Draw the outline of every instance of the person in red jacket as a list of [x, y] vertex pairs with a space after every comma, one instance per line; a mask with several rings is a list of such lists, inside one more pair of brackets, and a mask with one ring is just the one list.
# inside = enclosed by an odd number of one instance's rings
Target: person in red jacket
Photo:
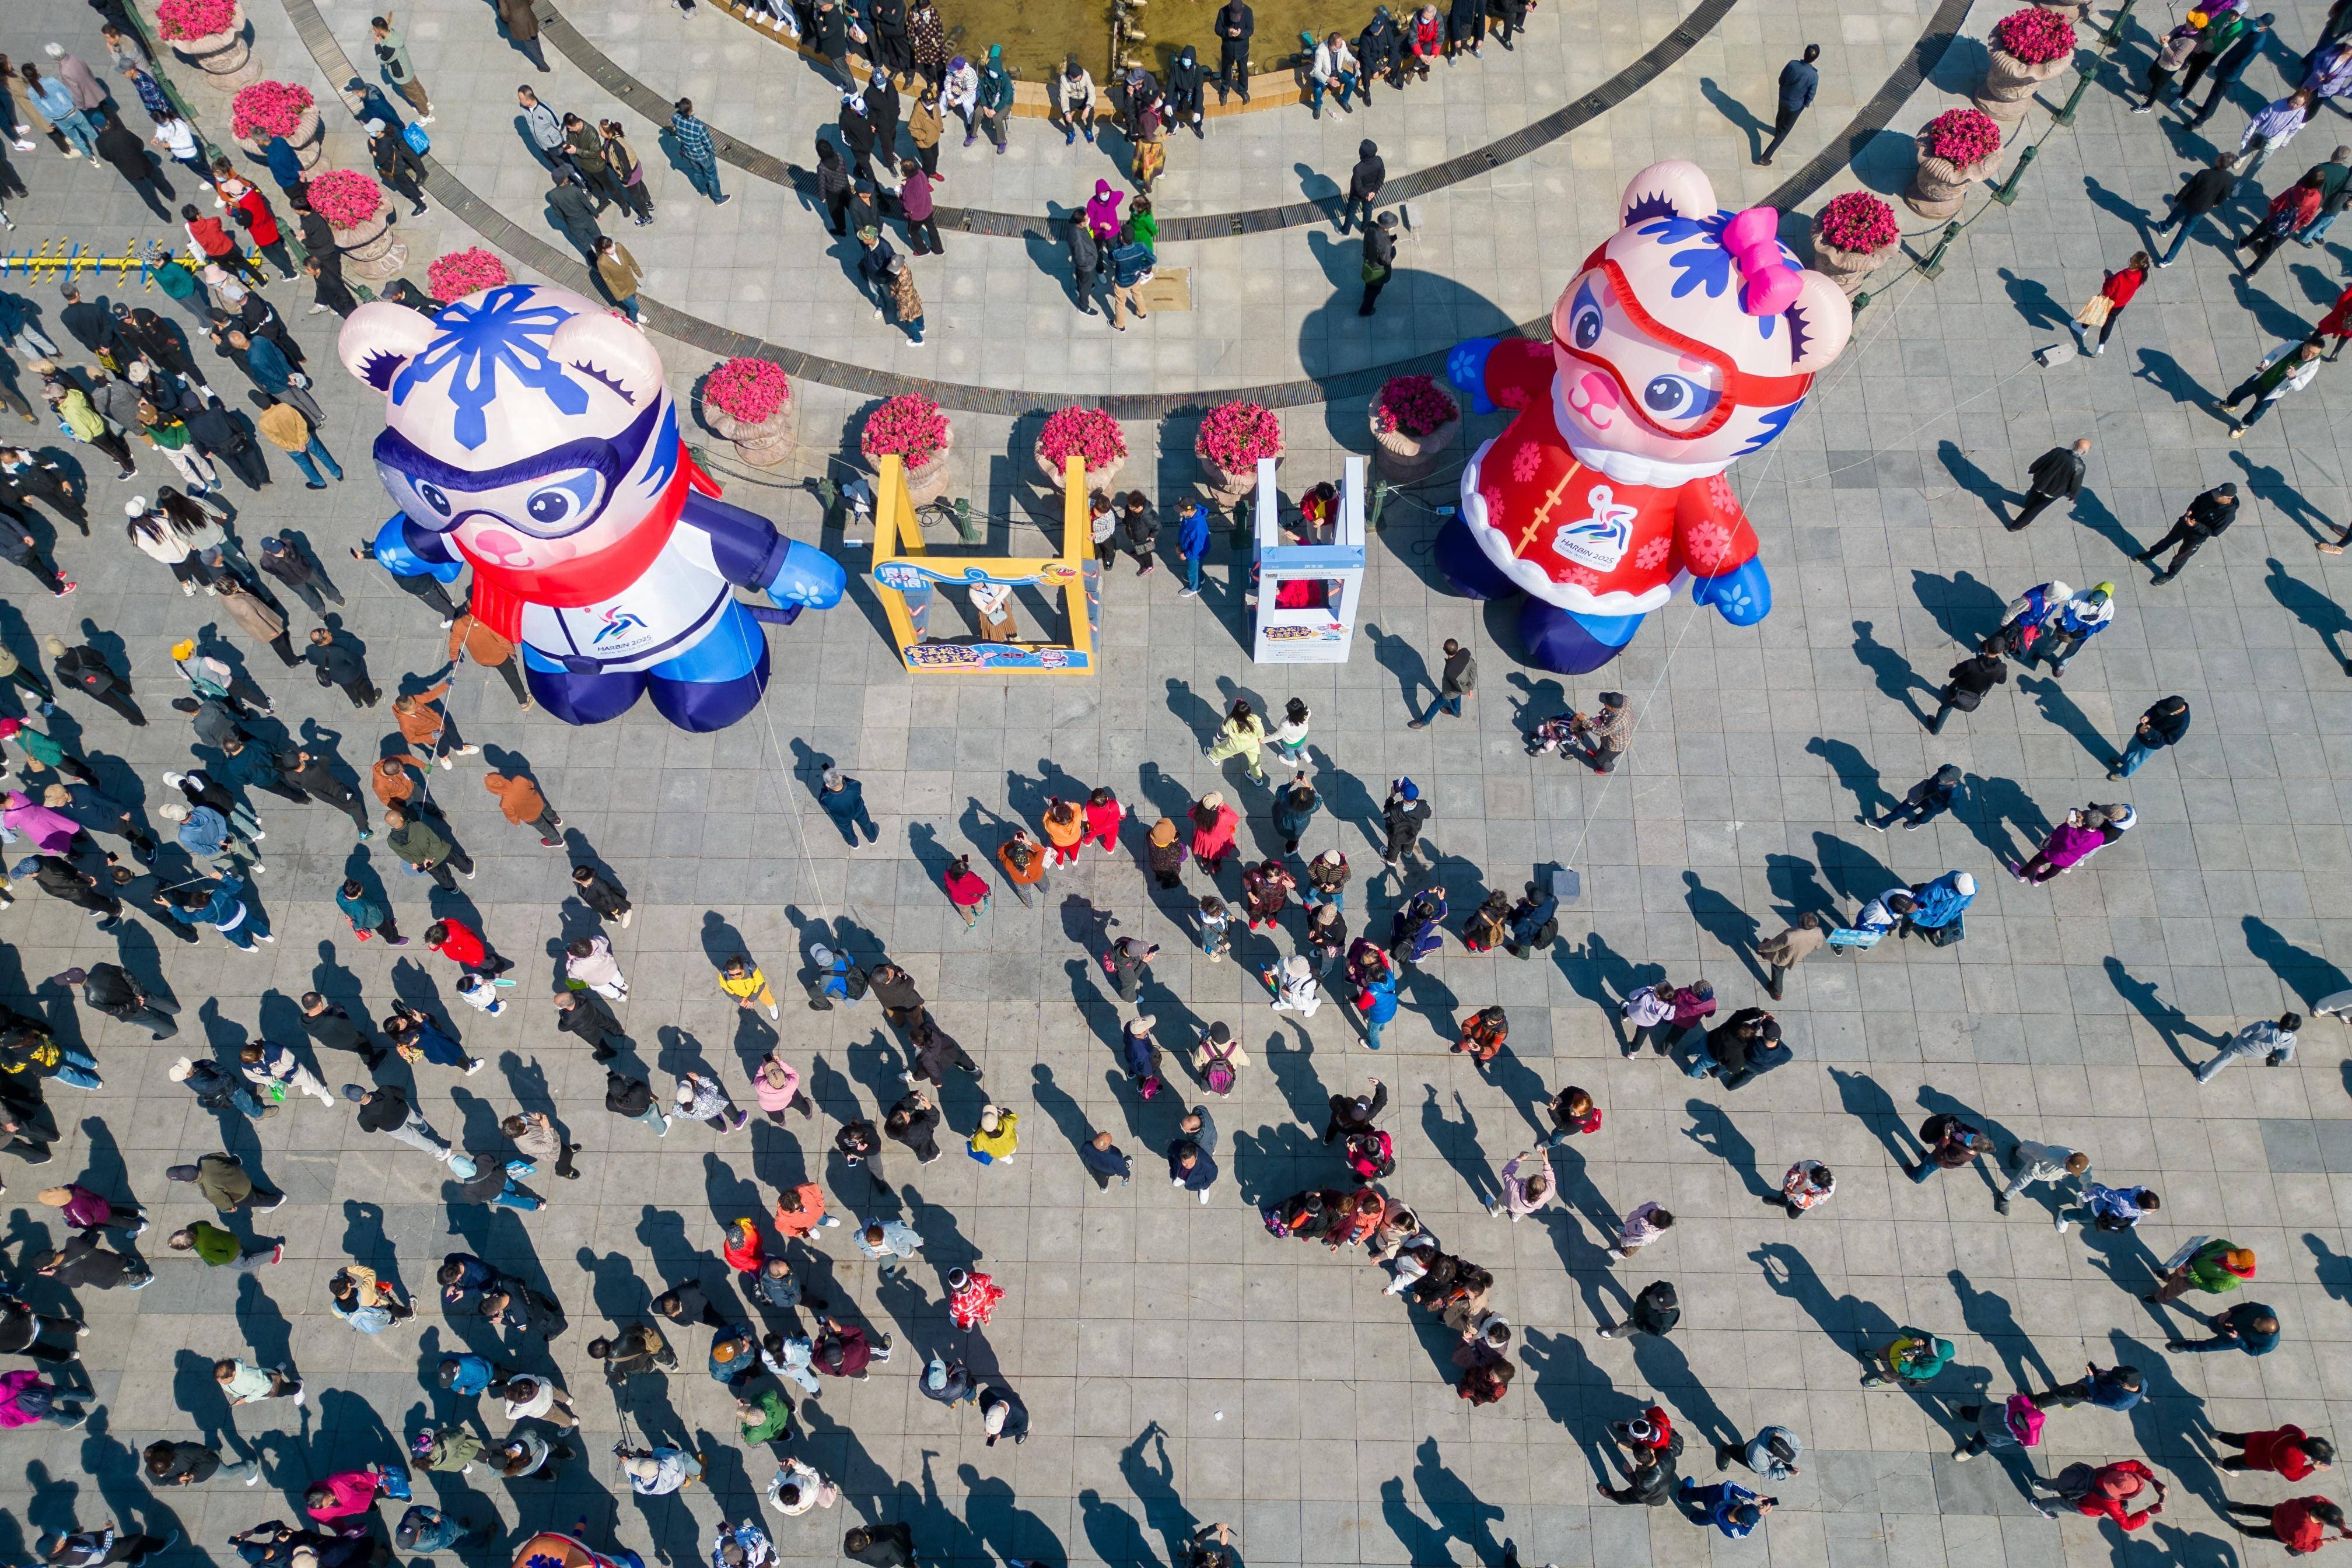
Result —
[[[2086, 1490], [2080, 1498], [2069, 1498], [2079, 1512], [2088, 1517], [2111, 1519], [2126, 1531], [2137, 1531], [2162, 1511], [2166, 1488], [2143, 1461], [2126, 1459], [2099, 1468], [2093, 1474]], [[2152, 1488], [2154, 1496], [2147, 1507], [2135, 1510], [2131, 1502], [2147, 1494]], [[2056, 1508], [2037, 1501], [2036, 1506], [2047, 1518], [2058, 1518]]]
[[1212, 790], [1201, 797], [1189, 811], [1192, 827], [1191, 847], [1194, 858], [1213, 879], [1219, 874], [1225, 860], [1234, 853], [1235, 834], [1241, 818], [1237, 810], [1226, 803], [1221, 792]]
[[198, 209], [192, 204], [184, 205], [181, 212], [191, 245], [206, 261], [242, 272], [257, 288], [268, 283], [268, 276], [255, 258], [242, 250], [218, 217], [199, 216]]
[[2252, 231], [2235, 242], [2236, 249], [2251, 252], [2251, 258], [2242, 265], [2242, 275], [2250, 278], [2259, 272], [2281, 245], [2317, 221], [2322, 202], [2321, 172], [2315, 169], [2272, 200], [2264, 217]]
[[1123, 806], [1109, 788], [1097, 788], [1091, 792], [1084, 808], [1086, 831], [1076, 846], [1081, 851], [1088, 842], [1098, 843], [1104, 853], [1108, 855], [1117, 853], [1118, 834], [1125, 813]]
[[2250, 1517], [2263, 1521], [2252, 1524], [2242, 1523], [2234, 1516], [2229, 1521], [2241, 1534], [2252, 1538], [2274, 1540], [2285, 1546], [2289, 1556], [2314, 1553], [2329, 1542], [2328, 1529], [2336, 1530], [2335, 1541], [2352, 1540], [2352, 1525], [2347, 1525], [2342, 1508], [2327, 1498], [2316, 1495], [2288, 1500], [2273, 1506], [2224, 1501], [2229, 1515]]
[[970, 857], [957, 857], [942, 872], [942, 881], [945, 891], [969, 931], [987, 910], [990, 900], [990, 885], [971, 868]]
[[2094, 357], [2101, 353], [2122, 313], [2147, 278], [2153, 262], [2145, 251], [2135, 252], [2124, 268], [2106, 274], [2101, 288], [2084, 314], [2092, 315], [2092, 308], [2104, 299], [2107, 307], [2095, 344], [2084, 342], [2086, 328], [2082, 319], [2068, 323], [2081, 351]]
[[728, 1228], [722, 1248], [722, 1258], [738, 1273], [757, 1274], [761, 1270], [764, 1261], [762, 1241], [756, 1221], [745, 1216], [732, 1221]]
[[2333, 336], [2336, 341], [2327, 356], [2331, 362], [2340, 354], [2347, 338], [2352, 338], [2352, 286], [2347, 286], [2313, 331], [2313, 336]]
[[493, 978], [513, 968], [513, 962], [497, 953], [479, 932], [454, 918], [446, 918], [436, 921], [424, 934], [428, 948], [451, 960], [467, 973], [478, 973]]
[[296, 272], [272, 209], [258, 189], [248, 184], [232, 204], [232, 209], [256, 248], [268, 258], [285, 278], [293, 278]]
[[2300, 1482], [2315, 1472], [2330, 1468], [2336, 1453], [2328, 1439], [2310, 1436], [2296, 1426], [2287, 1425], [2272, 1430], [2247, 1433], [2215, 1432], [2216, 1440], [2243, 1450], [2239, 1456], [2220, 1461], [2223, 1470], [2274, 1472], [2291, 1482]]

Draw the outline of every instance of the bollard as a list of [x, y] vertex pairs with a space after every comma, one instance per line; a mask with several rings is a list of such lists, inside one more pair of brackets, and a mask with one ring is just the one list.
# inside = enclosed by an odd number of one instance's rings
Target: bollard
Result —
[[968, 545], [974, 545], [983, 542], [985, 538], [984, 525], [974, 521], [969, 498], [957, 498], [952, 504], [955, 527], [962, 542]]
[[1962, 226], [1958, 221], [1954, 221], [1948, 224], [1943, 236], [1929, 255], [1916, 268], [1920, 275], [1932, 280], [1941, 275], [1944, 257], [1961, 231]]
[[1992, 199], [2004, 205], [2011, 205], [2016, 198], [2021, 178], [2033, 161], [2038, 152], [2038, 145], [2028, 145], [2010, 175], [1992, 194]]
[[1371, 489], [1368, 527], [1372, 532], [1383, 530], [1382, 515], [1386, 501], [1396, 488], [1385, 479], [1376, 479]]
[[2109, 26], [2100, 38], [2103, 47], [2112, 48], [2120, 44], [2131, 16], [2137, 0], [2126, 0], [2116, 13]]
[[2098, 58], [2086, 52], [2078, 58], [2087, 61], [2078, 71], [2077, 82], [2063, 105], [2053, 112], [2053, 123], [2060, 126], [2072, 126], [2084, 97], [2098, 79], [2101, 63]]
[[1228, 537], [1229, 547], [1237, 551], [1246, 549], [1251, 542], [1250, 514], [1252, 504], [1251, 499], [1245, 496], [1235, 502]]
[[1863, 311], [1871, 302], [1873, 295], [1869, 290], [1856, 292], [1851, 301], [1851, 315], [1857, 319]]

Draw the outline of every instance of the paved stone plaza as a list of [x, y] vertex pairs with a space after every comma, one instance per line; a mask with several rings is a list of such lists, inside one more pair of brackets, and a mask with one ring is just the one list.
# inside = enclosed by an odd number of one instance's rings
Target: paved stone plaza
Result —
[[[774, 680], [752, 719], [715, 736], [670, 729], [646, 707], [595, 730], [520, 712], [487, 672], [467, 668], [452, 700], [485, 753], [432, 787], [481, 868], [441, 897], [337, 814], [264, 798], [261, 898], [279, 941], [258, 955], [131, 919], [112, 937], [26, 884], [0, 943], [0, 992], [96, 1051], [107, 1083], [86, 1099], [53, 1082], [53, 1163], [2, 1170], [10, 1279], [62, 1234], [39, 1186], [80, 1174], [136, 1195], [156, 1227], [136, 1244], [158, 1277], [140, 1294], [81, 1292], [101, 1415], [0, 1437], [0, 1556], [104, 1518], [187, 1532], [165, 1562], [230, 1561], [230, 1532], [292, 1517], [310, 1478], [395, 1456], [420, 1423], [508, 1430], [432, 1384], [438, 1356], [492, 1343], [478, 1319], [439, 1314], [433, 1275], [445, 1253], [468, 1249], [556, 1294], [570, 1314], [551, 1365], [573, 1392], [585, 1453], [550, 1484], [417, 1474], [419, 1498], [505, 1526], [572, 1528], [672, 1567], [704, 1562], [720, 1513], [761, 1517], [790, 1563], [831, 1561], [860, 1520], [909, 1521], [924, 1563], [1181, 1563], [1181, 1536], [1230, 1520], [1252, 1568], [1286, 1563], [2225, 1564], [2242, 1554], [2219, 1506], [2293, 1489], [2273, 1476], [2222, 1477], [2212, 1432], [2295, 1424], [2346, 1436], [2352, 1387], [2346, 1037], [2336, 1020], [2307, 1026], [2293, 1065], [2235, 1067], [2200, 1091], [2188, 1067], [2239, 1027], [2347, 985], [2352, 570], [2311, 543], [2349, 518], [2347, 371], [2333, 367], [2239, 443], [2207, 406], [2342, 287], [2346, 237], [2285, 251], [2251, 286], [2208, 230], [2126, 313], [2105, 359], [2042, 367], [2063, 323], [2140, 237], [2189, 162], [2289, 85], [2325, 8], [2280, 8], [2280, 41], [2203, 134], [2122, 99], [2168, 19], [2143, 5], [2077, 121], [2049, 134], [2014, 205], [1980, 217], [1937, 279], [1893, 282], [1784, 438], [1730, 476], [1762, 536], [1778, 607], [1748, 632], [1682, 603], [1653, 618], [1626, 657], [1567, 692], [1509, 653], [1508, 617], [1449, 595], [1430, 563], [1450, 480], [1391, 504], [1352, 661], [1262, 670], [1221, 529], [1198, 600], [1171, 571], [1108, 579], [1102, 670], [1087, 680], [911, 682], [864, 580], [842, 606], [772, 634]], [[619, 114], [648, 164], [656, 224], [609, 227], [646, 265], [648, 314], [682, 407], [714, 358], [712, 332], [841, 363], [836, 384], [795, 382], [803, 446], [793, 468], [761, 473], [694, 430], [729, 499], [865, 565], [802, 481], [852, 459], [877, 382], [921, 377], [956, 418], [956, 493], [1018, 552], [1058, 515], [1028, 456], [1043, 410], [1076, 396], [1125, 400], [1137, 482], [1166, 510], [1191, 490], [1199, 395], [1264, 385], [1286, 406], [1291, 497], [1362, 449], [1377, 368], [1541, 315], [1597, 239], [1629, 174], [1654, 158], [1699, 163], [1727, 206], [1789, 183], [1807, 216], [1839, 190], [1892, 196], [1911, 171], [1910, 132], [1967, 96], [2002, 6], [1704, 6], [1710, 24], [1636, 92], [1491, 171], [1415, 200], [1400, 279], [1373, 324], [1355, 317], [1357, 245], [1323, 221], [1168, 245], [1194, 309], [1121, 338], [1068, 303], [1066, 262], [1037, 239], [948, 232], [948, 256], [915, 263], [931, 323], [921, 351], [870, 320], [818, 206], [731, 162], [714, 210], [688, 189], [628, 95], [690, 95], [753, 153], [805, 167], [835, 96], [809, 65], [707, 5], [565, 5], [540, 78], [472, 0], [418, 0], [403, 23], [436, 112], [431, 212], [402, 222], [411, 274], [487, 237], [519, 274], [583, 287], [517, 132], [512, 89], [528, 80], [558, 110]], [[1148, 823], [1206, 789], [1214, 716], [1236, 695], [1312, 707], [1326, 808], [1304, 852], [1337, 844], [1358, 868], [1350, 926], [1386, 931], [1377, 806], [1389, 780], [1419, 780], [1436, 809], [1430, 839], [1457, 917], [1536, 865], [1570, 864], [1585, 881], [1542, 962], [1448, 949], [1369, 1054], [1339, 1009], [1274, 1016], [1247, 966], [1196, 955], [1130, 851], [1055, 874], [1050, 897], [963, 931], [935, 879], [969, 851], [999, 881], [993, 852], [1010, 823], [1036, 825], [1046, 796], [1108, 784]], [[616, 1406], [583, 1345], [698, 1276], [725, 1295], [724, 1222], [821, 1180], [841, 1210], [910, 1219], [927, 1249], [903, 1281], [883, 1283], [836, 1230], [813, 1256], [813, 1289], [898, 1338], [870, 1382], [825, 1384], [790, 1446], [846, 1492], [842, 1507], [782, 1519], [761, 1502], [773, 1468], [703, 1371], [706, 1330]], [[1158, 206], [1166, 218], [1331, 200], [1357, 141], [1381, 142], [1393, 179], [1508, 137], [1633, 66], [1686, 20], [1674, 5], [1550, 0], [1517, 51], [1438, 69], [1436, 80], [1311, 121], [1303, 108], [1213, 121], [1176, 141]], [[292, 996], [314, 987], [380, 1018], [396, 995], [449, 1017], [488, 1070], [414, 1079], [428, 1118], [468, 1148], [516, 1107], [550, 1109], [585, 1148], [530, 1215], [446, 1205], [442, 1167], [355, 1127], [348, 1107], [228, 1125], [164, 1070], [180, 1053], [300, 1037]], [[354, 710], [183, 596], [115, 531], [132, 485], [93, 483], [97, 535], [58, 554], [81, 587], [51, 602], [10, 577], [3, 634], [28, 658], [52, 631], [128, 660], [150, 723], [68, 698], [53, 721], [151, 813], [189, 737], [168, 642], [211, 628], [271, 692], [285, 732], [363, 768], [397, 744], [386, 709]], [[634, 986], [622, 1021], [664, 1090], [671, 1073], [715, 1070], [747, 1106], [749, 1064], [777, 1044], [811, 1077], [816, 1121], [663, 1138], [603, 1109], [604, 1070], [556, 1031], [546, 994], [562, 942], [589, 928], [562, 855], [507, 826], [478, 782], [485, 761], [529, 770], [563, 816], [574, 854], [610, 867], [640, 910], [615, 947]], [[1502, 1405], [1474, 1410], [1454, 1396], [1446, 1336], [1358, 1258], [1276, 1244], [1255, 1209], [1309, 1184], [1336, 1184], [1324, 1098], [1378, 1076], [1399, 1168], [1383, 1186], [1486, 1265], [1522, 1374]], [[1705, 976], [1727, 1010], [1763, 999], [1752, 943], [1806, 910], [1845, 915], [1895, 882], [1973, 871], [1967, 942], [1808, 963], [1778, 1009], [1798, 1059], [1739, 1095], [1620, 1052], [1614, 1001], [1633, 984]], [[365, 460], [382, 405], [335, 359], [306, 287], [268, 291], [308, 351], [348, 482], [315, 496], [280, 462], [238, 533], [299, 530], [349, 600], [345, 621], [386, 689], [444, 664], [443, 633], [373, 567], [348, 558], [390, 509]], [[942, 1024], [982, 1060], [945, 1105], [959, 1138], [991, 1096], [1022, 1115], [1020, 1158], [844, 1170], [832, 1134], [881, 1112], [906, 1064], [872, 1005], [816, 1015], [796, 999], [814, 941], [911, 971]], [[1954, 1464], [1954, 1409], [2067, 1378], [2087, 1359], [2139, 1366], [2151, 1395], [2131, 1415], [2054, 1412], [2034, 1468], [2145, 1456], [2173, 1489], [2168, 1510], [2127, 1546], [2110, 1525], [2044, 1521], [2021, 1489], [2022, 1461]], [[1732, 1543], [1668, 1510], [1612, 1506], [1605, 1430], [1655, 1396], [1687, 1431], [1703, 1483], [1711, 1439], [1779, 1422], [1809, 1446], [1763, 1529]], [[1171, 1046], [1227, 1022], [1254, 1058], [1242, 1089], [1216, 1108], [1225, 1176], [1203, 1206], [1163, 1183], [1176, 1110], [1126, 1089], [1108, 935], [1161, 942], [1143, 1002]], [[2165, 1204], [2136, 1237], [2058, 1236], [2039, 1194], [1998, 1217], [1974, 1173], [1912, 1186], [1913, 1130], [1932, 1110], [2093, 1153], [2099, 1177], [2155, 1185]], [[2114, 580], [2120, 610], [2061, 682], [2035, 673], [1937, 737], [1921, 721], [1945, 670], [2025, 587]], [[2184, 1320], [2139, 1304], [2152, 1264], [2192, 1235], [2226, 1236], [2260, 1254], [2250, 1295], [2279, 1310], [2284, 1342], [2260, 1362], [2160, 1348]], [[346, 873], [383, 878], [411, 932], [457, 912], [517, 960], [513, 1007], [495, 1020], [458, 1005], [436, 956], [352, 942], [331, 900]], [[163, 1168], [224, 1145], [294, 1200], [244, 1228], [287, 1244], [283, 1264], [242, 1279], [170, 1254], [169, 1228], [208, 1215]], [[16, 249], [46, 239], [119, 253], [163, 231], [105, 168], [15, 153]], [[943, 203], [1027, 216], [1066, 212], [1110, 161], [1017, 121], [1011, 153], [943, 147]], [[331, 89], [364, 58], [368, 6], [246, 0], [267, 76], [308, 84], [325, 105], [331, 163], [365, 158]], [[1556, 1154], [1566, 1205], [1508, 1226], [1484, 1213], [1502, 1163], [1528, 1145], [1544, 1096], [1577, 1082], [1606, 1123]], [[1523, 752], [1520, 733], [1607, 685], [1632, 693], [1639, 727], [1626, 766], [1605, 780]], [[2090, 868], [2032, 889], [2003, 875], [2071, 805], [2128, 800], [2140, 826]], [[935, 1347], [1011, 1383], [1034, 1434], [999, 1447], [911, 1385]], [[152, 1045], [43, 977], [114, 957], [182, 1009], [179, 1038]], [[2191, 497], [2234, 479], [2246, 519], [2164, 586], [2127, 560]], [[159, 1436], [260, 1455], [269, 1481], [153, 1494], [135, 1451]], [[2054, 442], [2095, 440], [2084, 500], [2008, 534], [1997, 524], [2028, 463]], [[421, 1299], [416, 1322], [373, 1339], [327, 1310], [327, 1277], [356, 1258]], [[1821, 98], [1769, 171], [1748, 163], [1781, 61], [1824, 45]], [[1926, 1395], [1856, 1385], [1865, 1348], [1916, 1323], [1959, 1355]], [[614, 1439], [677, 1441], [709, 1459], [708, 1487], [639, 1500], [615, 1473]], [[1855, 824], [1948, 760], [1968, 773], [1963, 807], [1927, 829], [1882, 837]], [[102, 64], [95, 18], [71, 0], [16, 0], [0, 47], [24, 60], [52, 37]], [[1409, 731], [1447, 636], [1474, 645], [1483, 683], [1466, 720]], [[2189, 739], [2122, 784], [2103, 767], [2157, 697], [2185, 696]], [[814, 767], [830, 758], [862, 780], [883, 830], [847, 851], [813, 803]], [[291, 1362], [312, 1401], [232, 1414], [208, 1364]], [[1011, 1292], [994, 1323], [968, 1338], [948, 1326], [943, 1273], [976, 1259]], [[1444, 1048], [1454, 1023], [1494, 1002], [1509, 1010], [1507, 1070], [1485, 1080]], [[1683, 1326], [1669, 1341], [1599, 1339], [1633, 1290], [1679, 1287]], [[1801, 1156], [1838, 1173], [1837, 1196], [1793, 1225], [1758, 1201]], [[744, 951], [785, 992], [783, 1020], [737, 1013], [712, 963]], [[1601, 1250], [1626, 1210], [1656, 1200], [1682, 1223], [1613, 1270]], [[2325, 110], [2262, 174], [2273, 194], [2347, 136]], [[1074, 1147], [1107, 1128], [1137, 1160], [1134, 1185], [1097, 1193]], [[1245, 848], [1280, 848], [1238, 769], [1221, 786], [1246, 805]], [[55, 331], [52, 283], [1, 279]], [[201, 88], [205, 131], [226, 144], [226, 108]]]

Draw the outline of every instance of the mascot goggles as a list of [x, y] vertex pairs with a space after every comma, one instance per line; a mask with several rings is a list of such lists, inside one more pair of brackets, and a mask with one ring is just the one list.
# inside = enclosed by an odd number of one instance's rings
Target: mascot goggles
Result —
[[[1664, 350], [1701, 361], [1714, 372], [1716, 400], [1695, 425], [1678, 429], [1658, 422], [1640, 393], [1613, 362], [1555, 331], [1554, 343], [1575, 359], [1604, 371], [1621, 390], [1624, 408], [1650, 430], [1666, 438], [1685, 441], [1699, 439], [1717, 432], [1740, 407], [1780, 407], [1801, 399], [1811, 386], [1811, 374], [1767, 375], [1741, 370], [1726, 352], [1668, 328], [1643, 308], [1619, 264], [1597, 248], [1587, 259], [1580, 273], [1602, 272], [1619, 304], [1632, 322]], [[1573, 314], [1575, 293], [1571, 291], [1570, 310]]]
[[554, 539], [576, 533], [594, 522], [643, 452], [663, 406], [656, 401], [615, 438], [592, 437], [568, 442], [494, 468], [473, 470], [452, 465], [423, 450], [389, 426], [377, 436], [373, 452], [389, 487], [413, 521], [431, 531], [446, 532], [470, 513], [495, 513], [503, 526], [537, 539]]

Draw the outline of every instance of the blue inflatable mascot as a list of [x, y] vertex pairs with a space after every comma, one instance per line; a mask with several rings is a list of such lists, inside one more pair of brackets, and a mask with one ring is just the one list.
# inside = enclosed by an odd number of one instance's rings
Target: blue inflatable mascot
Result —
[[[343, 326], [338, 350], [347, 370], [387, 396], [387, 426], [373, 445], [381, 479], [403, 510], [381, 528], [375, 557], [394, 574], [455, 580], [462, 562], [473, 567], [470, 611], [492, 630], [519, 645], [532, 695], [557, 717], [574, 724], [602, 723], [624, 713], [645, 693], [674, 725], [710, 731], [741, 720], [761, 700], [771, 667], [761, 620], [791, 623], [803, 608], [833, 606], [845, 592], [844, 569], [818, 549], [785, 539], [768, 520], [718, 500], [719, 489], [688, 456], [656, 352], [636, 327], [588, 299], [558, 288], [509, 283], [449, 304], [433, 317], [388, 301], [362, 304]], [[764, 593], [773, 608], [739, 602], [735, 587]]]

